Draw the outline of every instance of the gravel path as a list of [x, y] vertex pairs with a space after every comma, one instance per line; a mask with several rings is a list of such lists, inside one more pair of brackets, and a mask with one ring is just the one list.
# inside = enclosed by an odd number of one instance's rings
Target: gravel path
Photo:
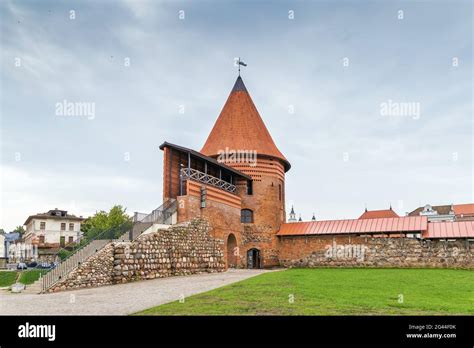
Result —
[[125, 315], [137, 312], [151, 307], [170, 302], [199, 293], [204, 292], [267, 272], [267, 270], [254, 270], [232, 269], [222, 273], [210, 273], [186, 276], [163, 278], [110, 286], [39, 295], [33, 294], [14, 294], [4, 291], [0, 291], [0, 315]]

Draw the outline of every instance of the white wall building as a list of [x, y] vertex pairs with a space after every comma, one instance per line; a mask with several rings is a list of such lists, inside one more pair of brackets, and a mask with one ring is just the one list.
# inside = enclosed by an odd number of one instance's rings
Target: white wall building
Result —
[[67, 214], [67, 211], [56, 209], [47, 212], [29, 216], [25, 223], [24, 223], [26, 231], [24, 235], [24, 242], [27, 244], [35, 244], [40, 248], [48, 248], [61, 247], [78, 242], [82, 236], [81, 227], [81, 223], [86, 219], [73, 215]]
[[6, 264], [7, 258], [7, 254], [5, 248], [6, 244], [5, 242], [5, 238], [4, 234], [0, 234], [0, 268], [4, 268]]
[[427, 216], [429, 222], [455, 221], [454, 205], [433, 206], [427, 203], [424, 207], [420, 207], [407, 215], [412, 216], [417, 216], [415, 215], [423, 216]]

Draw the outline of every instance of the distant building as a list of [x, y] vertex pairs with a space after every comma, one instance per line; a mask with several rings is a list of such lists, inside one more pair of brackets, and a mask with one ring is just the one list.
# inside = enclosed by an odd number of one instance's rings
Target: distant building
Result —
[[453, 206], [454, 211], [456, 218], [457, 221], [474, 220], [474, 203], [469, 203], [471, 204], [458, 204]]
[[386, 218], [396, 218], [400, 216], [392, 210], [392, 206], [388, 209], [382, 210], [374, 210], [370, 211], [366, 208], [364, 213], [358, 218], [360, 219], [365, 219]]
[[4, 240], [3, 244], [4, 246], [4, 255], [2, 252], [2, 257], [5, 257], [6, 263], [10, 262], [14, 262], [13, 259], [14, 259], [14, 255], [12, 255], [16, 246], [16, 244], [21, 242], [21, 238], [20, 233], [16, 232], [11, 232], [4, 235]]
[[474, 204], [462, 204], [454, 205], [456, 204], [433, 206], [427, 203], [424, 207], [420, 207], [409, 213], [408, 216], [427, 216], [429, 222], [454, 221], [459, 221], [474, 220]]
[[294, 212], [294, 208], [292, 205], [291, 210], [289, 216], [288, 222], [291, 223], [291, 222], [295, 222], [297, 221], [295, 211]]
[[24, 239], [25, 244], [37, 244], [39, 249], [44, 248], [55, 248], [62, 247], [76, 243], [82, 237], [81, 227], [81, 223], [86, 219], [69, 214], [67, 211], [56, 208], [45, 213], [39, 213], [28, 217], [24, 224], [26, 228]]
[[5, 235], [1, 233], [0, 234], [0, 268], [6, 268], [7, 256], [5, 245]]

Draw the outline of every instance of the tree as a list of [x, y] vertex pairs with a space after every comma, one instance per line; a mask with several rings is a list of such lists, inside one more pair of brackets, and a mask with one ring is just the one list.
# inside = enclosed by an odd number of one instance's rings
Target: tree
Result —
[[95, 213], [95, 215], [85, 220], [82, 224], [81, 229], [88, 240], [98, 237], [110, 238], [114, 238], [118, 237], [132, 227], [132, 220], [126, 213], [126, 208], [124, 208], [120, 205], [115, 205], [107, 212], [102, 210]]
[[13, 231], [13, 233], [19, 233], [20, 237], [21, 238], [22, 238], [25, 232], [26, 232], [23, 226], [17, 226]]
[[4, 235], [5, 233], [4, 229], [2, 227], [0, 230], [0, 234]]

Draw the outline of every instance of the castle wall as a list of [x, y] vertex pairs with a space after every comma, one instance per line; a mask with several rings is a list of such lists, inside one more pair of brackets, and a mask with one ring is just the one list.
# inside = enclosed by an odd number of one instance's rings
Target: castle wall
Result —
[[[207, 193], [206, 198], [206, 207], [201, 209], [200, 202], [200, 189], [203, 185], [188, 179], [186, 182], [188, 195], [178, 197], [178, 222], [188, 221], [194, 218], [202, 218], [209, 222], [210, 227], [209, 232], [213, 238], [217, 238], [224, 241], [223, 251], [224, 255], [224, 260], [228, 261], [226, 244], [230, 234], [234, 235], [237, 241], [237, 246], [241, 246], [241, 233], [242, 227], [240, 222], [241, 200], [239, 196], [224, 191], [205, 184]], [[245, 264], [245, 260], [239, 248], [237, 258], [237, 264], [242, 268]]]
[[286, 214], [285, 209], [285, 197], [284, 168], [281, 162], [273, 159], [258, 157], [256, 166], [252, 166], [242, 163], [226, 163], [252, 177], [253, 181], [252, 195], [247, 194], [246, 186], [239, 187], [238, 193], [242, 200], [242, 209], [249, 209], [253, 211], [254, 215], [254, 219], [253, 223], [246, 223], [242, 224], [242, 235], [241, 254], [243, 266], [247, 266], [247, 250], [255, 248], [260, 250], [262, 267], [271, 267], [279, 265], [278, 250], [278, 241], [276, 235], [285, 219]]
[[281, 266], [290, 267], [391, 267], [454, 268], [474, 268], [473, 244], [462, 240], [446, 242], [437, 240], [429, 241], [421, 241], [410, 238], [379, 238], [359, 237], [352, 235], [327, 235], [323, 236], [302, 236], [280, 237], [279, 252]]
[[175, 225], [167, 229], [140, 236], [135, 241], [129, 242], [110, 243], [83, 263], [73, 271], [63, 280], [52, 287], [49, 292], [101, 286], [150, 279], [207, 272], [220, 272], [225, 270], [223, 246], [224, 240], [211, 237], [211, 229], [207, 221], [199, 219], [195, 219], [186, 224]]

